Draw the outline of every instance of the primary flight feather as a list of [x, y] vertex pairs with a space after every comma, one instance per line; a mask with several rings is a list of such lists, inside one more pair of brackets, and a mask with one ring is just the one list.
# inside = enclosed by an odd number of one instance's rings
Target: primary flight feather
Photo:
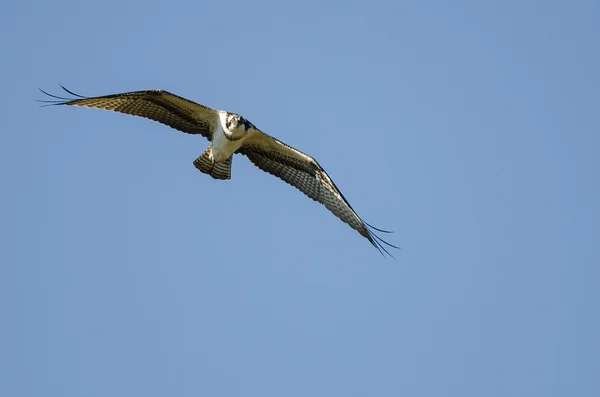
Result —
[[244, 154], [257, 167], [281, 179], [299, 190], [312, 199], [322, 204], [336, 216], [369, 240], [380, 252], [389, 254], [383, 244], [395, 248], [399, 248], [378, 237], [373, 231], [387, 233], [391, 232], [373, 227], [362, 220], [352, 208], [329, 176], [314, 158], [294, 148], [263, 132], [240, 115], [226, 111], [213, 109], [181, 97], [163, 90], [147, 90], [95, 97], [85, 97], [74, 93], [61, 85], [62, 89], [77, 98], [65, 98], [50, 94], [40, 89], [45, 94], [55, 99], [42, 101], [50, 105], [60, 105], [79, 106], [109, 110], [151, 119], [188, 134], [199, 134], [208, 139], [211, 143], [204, 153], [192, 163], [197, 169], [215, 179], [224, 180], [231, 179], [231, 167], [233, 154]]

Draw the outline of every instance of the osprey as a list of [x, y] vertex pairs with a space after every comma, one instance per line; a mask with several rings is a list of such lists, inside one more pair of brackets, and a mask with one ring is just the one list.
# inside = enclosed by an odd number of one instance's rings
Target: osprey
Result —
[[59, 84], [62, 89], [77, 98], [66, 98], [50, 94], [40, 89], [41, 92], [55, 99], [40, 101], [52, 105], [64, 105], [103, 109], [151, 119], [188, 134], [199, 134], [208, 139], [211, 143], [204, 153], [192, 163], [199, 171], [219, 180], [231, 180], [231, 169], [233, 154], [238, 153], [247, 156], [252, 163], [260, 169], [277, 177], [298, 189], [312, 199], [322, 204], [337, 217], [357, 231], [382, 253], [384, 252], [391, 256], [382, 243], [393, 248], [397, 247], [385, 241], [375, 234], [374, 230], [385, 233], [391, 232], [375, 228], [362, 220], [352, 208], [329, 176], [314, 158], [290, 146], [263, 132], [239, 114], [213, 109], [163, 90], [151, 90], [130, 92], [96, 97], [86, 97], [76, 94]]

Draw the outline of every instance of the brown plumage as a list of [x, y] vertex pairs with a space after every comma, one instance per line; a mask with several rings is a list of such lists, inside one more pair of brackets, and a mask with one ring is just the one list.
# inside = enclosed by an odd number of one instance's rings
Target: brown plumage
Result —
[[[322, 204], [337, 217], [364, 236], [381, 252], [390, 255], [383, 244], [394, 248], [398, 248], [377, 236], [374, 231], [390, 233], [372, 226], [363, 221], [353, 209], [329, 176], [314, 158], [296, 149], [261, 131], [241, 116], [207, 107], [163, 90], [149, 90], [95, 97], [85, 97], [74, 93], [60, 85], [64, 90], [78, 98], [72, 99], [60, 97], [41, 91], [56, 100], [40, 101], [53, 105], [81, 106], [115, 111], [146, 118], [162, 123], [182, 132], [202, 135], [213, 143], [194, 163], [196, 168], [216, 179], [226, 180], [231, 178], [231, 166], [232, 154], [237, 153], [247, 156], [252, 163], [260, 169], [277, 177], [296, 188], [312, 199]], [[215, 160], [214, 152], [231, 150], [224, 160]], [[241, 137], [231, 135], [230, 126], [244, 129]], [[223, 133], [228, 140], [222, 141]], [[215, 133], [219, 135], [220, 143]]]

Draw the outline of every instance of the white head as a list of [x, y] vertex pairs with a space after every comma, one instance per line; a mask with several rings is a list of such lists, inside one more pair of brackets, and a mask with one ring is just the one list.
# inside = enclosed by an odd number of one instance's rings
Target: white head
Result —
[[240, 115], [232, 113], [228, 113], [225, 119], [226, 123], [226, 129], [225, 133], [232, 139], [236, 140], [242, 137], [252, 129], [257, 129], [254, 125]]

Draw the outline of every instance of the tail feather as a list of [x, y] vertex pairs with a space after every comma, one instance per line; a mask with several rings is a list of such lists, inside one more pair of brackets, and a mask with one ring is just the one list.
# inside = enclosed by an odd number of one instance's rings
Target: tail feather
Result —
[[215, 179], [226, 180], [231, 179], [231, 175], [232, 155], [226, 160], [219, 163], [215, 163], [213, 159], [212, 152], [212, 147], [209, 147], [203, 154], [194, 161], [194, 166], [203, 173], [208, 174]]
[[203, 173], [210, 174], [214, 166], [214, 162], [212, 159], [212, 147], [208, 147], [204, 153], [193, 162], [194, 166]]
[[210, 175], [216, 179], [227, 180], [231, 179], [231, 168], [233, 155], [228, 158], [228, 159], [220, 163], [215, 163], [214, 167]]

